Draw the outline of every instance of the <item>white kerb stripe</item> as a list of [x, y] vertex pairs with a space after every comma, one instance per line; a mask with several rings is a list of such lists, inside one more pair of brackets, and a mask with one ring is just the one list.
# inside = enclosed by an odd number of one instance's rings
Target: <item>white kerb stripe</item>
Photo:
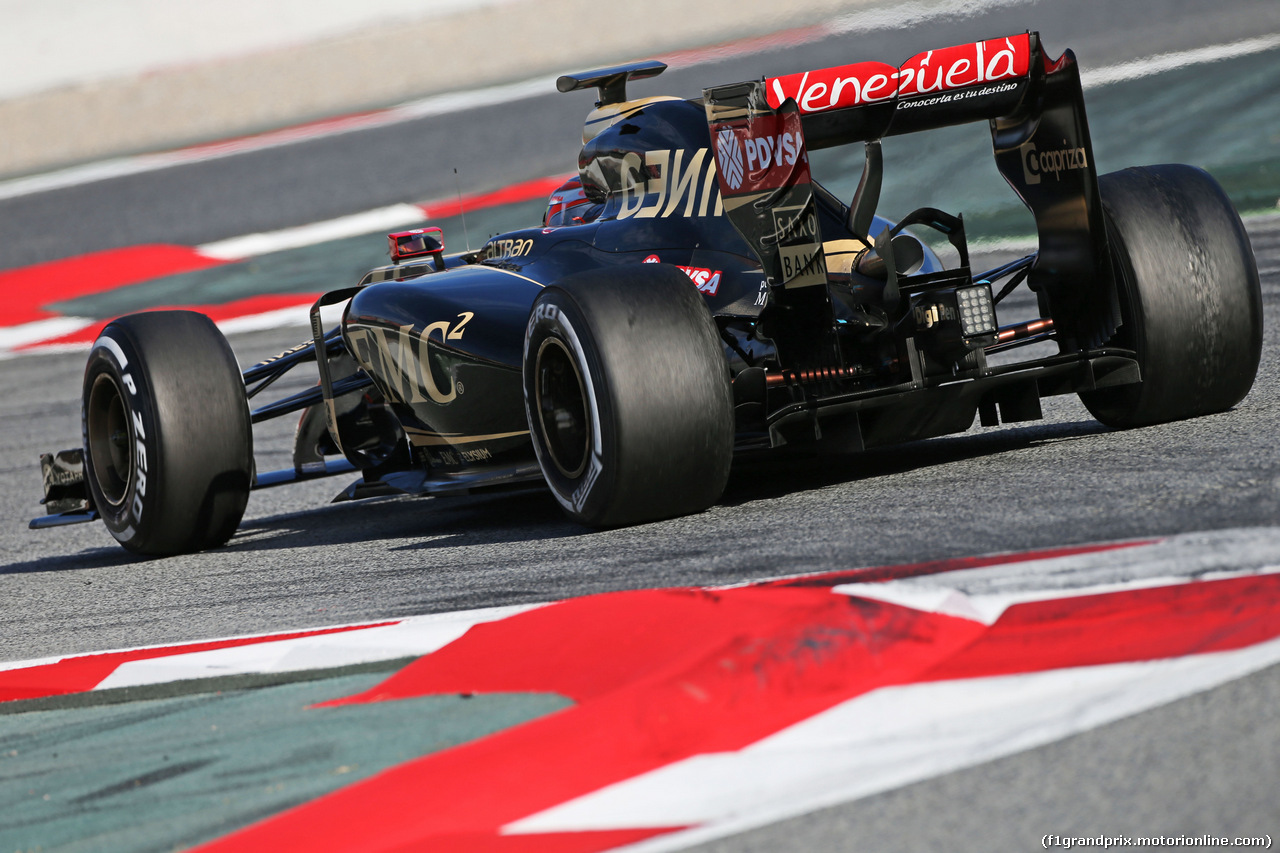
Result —
[[407, 618], [394, 625], [368, 627], [346, 631], [126, 662], [100, 683], [96, 689], [167, 683], [183, 680], [234, 675], [291, 672], [338, 667], [429, 654], [460, 638], [474, 625], [503, 619], [545, 605], [535, 604], [491, 608]]
[[1280, 639], [1241, 650], [1168, 660], [1065, 669], [1029, 674], [939, 682], [880, 689], [844, 703], [739, 751], [696, 756], [605, 788], [507, 825], [502, 832], [510, 834], [688, 826], [696, 828], [622, 848], [630, 853], [674, 850], [900, 787], [1053, 742], [1229, 682], [1280, 661]]
[[1095, 70], [1082, 69], [1081, 77], [1083, 88], [1093, 88], [1116, 83], [1135, 80], [1186, 67], [1222, 61], [1268, 51], [1280, 47], [1280, 34], [1270, 34], [1226, 44], [1214, 45], [1157, 55]]
[[954, 586], [942, 582], [951, 578], [947, 575], [927, 576], [876, 583], [853, 583], [832, 587], [834, 593], [886, 602], [928, 612], [933, 612], [981, 622], [987, 625], [993, 625], [1009, 607], [1019, 604], [1079, 597], [1160, 587], [1183, 585], [1191, 583], [1280, 573], [1280, 566], [1267, 566], [1257, 569], [1213, 572], [1195, 576], [1159, 576], [1057, 589], [1025, 589], [983, 594], [967, 594]]
[[397, 204], [320, 222], [269, 232], [257, 233], [210, 243], [195, 247], [199, 253], [208, 257], [224, 260], [238, 260], [278, 251], [315, 245], [320, 243], [413, 225], [427, 219], [422, 207], [410, 204]]
[[56, 317], [9, 327], [0, 327], [0, 354], [28, 345], [74, 333], [98, 322], [91, 318], [77, 317]]
[[[557, 75], [514, 83], [430, 97], [371, 114], [338, 118], [318, 125], [288, 128], [258, 136], [174, 151], [118, 158], [0, 182], [0, 200], [55, 190], [124, 176], [151, 172], [188, 164], [301, 143], [321, 138], [516, 101], [554, 93]], [[1244, 41], [1155, 56], [1084, 73], [1085, 86], [1096, 86], [1275, 48], [1275, 34]], [[952, 0], [944, 3], [912, 3], [899, 5], [887, 12], [873, 10], [836, 19], [821, 31], [833, 35], [881, 29], [934, 18], [961, 17], [975, 8], [973, 0]], [[735, 54], [723, 44], [684, 61], [682, 67], [692, 67]], [[1004, 0], [997, 5], [1018, 5], [1026, 0]]]

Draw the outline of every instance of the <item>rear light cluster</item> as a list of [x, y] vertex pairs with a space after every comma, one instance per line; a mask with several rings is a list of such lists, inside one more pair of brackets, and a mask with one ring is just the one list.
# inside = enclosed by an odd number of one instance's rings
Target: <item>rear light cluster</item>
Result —
[[974, 286], [956, 290], [962, 334], [966, 337], [974, 337], [992, 334], [997, 331], [992, 297], [989, 283], [981, 282]]

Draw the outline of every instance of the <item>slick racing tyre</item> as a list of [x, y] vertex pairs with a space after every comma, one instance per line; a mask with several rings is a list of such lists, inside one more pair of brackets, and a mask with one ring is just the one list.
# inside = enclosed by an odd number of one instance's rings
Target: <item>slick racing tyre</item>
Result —
[[558, 502], [573, 520], [595, 527], [620, 526], [699, 512], [713, 505], [721, 496], [729, 473], [734, 437], [733, 405], [727, 365], [713, 320], [701, 296], [682, 272], [667, 265], [640, 264], [578, 274], [545, 289], [534, 303], [526, 331], [523, 361], [525, 403], [533, 442], [544, 477]]
[[83, 424], [86, 477], [95, 507], [112, 534], [127, 550], [155, 557], [197, 551], [226, 543], [237, 528], [246, 506], [252, 475], [251, 425], [241, 373], [227, 341], [206, 316], [186, 311], [157, 311], [122, 317], [107, 325], [90, 352], [83, 385]]
[[1259, 364], [1262, 341], [1262, 307], [1258, 272], [1248, 237], [1234, 207], [1216, 181], [1202, 170], [1180, 164], [1132, 168], [1099, 177], [1099, 186], [1120, 300], [1123, 324], [1111, 342], [1137, 352], [1142, 382], [1080, 394], [1090, 412], [1106, 426], [1124, 428], [1159, 423], [1223, 411], [1238, 403], [1251, 388]]

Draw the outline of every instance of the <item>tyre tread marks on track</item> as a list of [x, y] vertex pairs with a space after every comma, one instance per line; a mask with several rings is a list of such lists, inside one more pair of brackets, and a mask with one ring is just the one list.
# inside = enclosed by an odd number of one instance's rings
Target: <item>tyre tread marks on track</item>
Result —
[[[438, 849], [549, 851], [599, 850], [688, 829], [690, 824], [654, 822], [553, 820], [556, 810], [709, 755], [734, 754], [878, 690], [941, 682], [986, 685], [1012, 673], [1105, 672], [1108, 665], [1261, 649], [1246, 666], [1259, 667], [1279, 656], [1280, 575], [1265, 570], [1211, 579], [1137, 579], [1126, 588], [1079, 596], [1061, 587], [1008, 605], [992, 623], [859, 595], [844, 595], [814, 578], [724, 589], [641, 590], [574, 599], [478, 626], [454, 643], [408, 666], [366, 693], [325, 704], [331, 706], [388, 701], [426, 695], [507, 691], [549, 691], [572, 697], [576, 706], [443, 753], [430, 755], [204, 846], [204, 851], [273, 849], [287, 842], [319, 849], [395, 849], [422, 844]], [[991, 571], [1005, 571], [1014, 561], [998, 556]], [[929, 574], [924, 567], [904, 567], [906, 577]], [[1050, 551], [1042, 559], [1073, 559]]]
[[[426, 654], [365, 692], [316, 707], [357, 706], [431, 695], [548, 692], [572, 698], [574, 706], [445, 751], [429, 754], [205, 844], [200, 850], [393, 850], [594, 851], [634, 844], [640, 849], [669, 849], [755, 823], [885, 789], [1066, 736], [1224, 682], [1280, 660], [1280, 546], [1236, 532], [1244, 558], [1224, 557], [1223, 534], [1102, 545], [787, 578], [728, 588], [676, 588], [609, 593], [529, 608], [428, 617], [437, 633]], [[0, 670], [9, 698], [93, 689], [137, 666], [250, 654], [271, 662], [270, 647], [376, 637], [404, 623], [382, 624], [90, 656]], [[834, 732], [846, 740], [881, 731], [888, 742], [877, 772], [842, 773], [868, 790], [832, 790], [830, 770], [867, 753], [866, 745], [823, 744]], [[756, 804], [743, 806], [725, 786], [748, 799], [779, 783], [777, 749], [800, 777]], [[1068, 683], [1071, 702], [1029, 702]], [[939, 740], [931, 713], [961, 730]], [[1064, 706], [1056, 716], [1033, 708]], [[992, 735], [992, 719], [1010, 731]], [[796, 741], [812, 753], [795, 757]], [[927, 741], [935, 754], [917, 754]]]
[[[325, 668], [335, 665], [334, 634], [354, 632], [356, 646], [367, 645], [374, 652], [362, 654], [344, 648], [341, 664], [361, 664], [412, 653], [422, 655], [439, 649], [477, 623], [501, 619], [541, 605], [517, 605], [365, 624], [323, 627], [309, 630], [68, 656], [57, 660], [14, 662], [0, 667], [0, 702], [71, 695], [88, 691], [156, 684], [168, 681], [209, 677], [234, 670], [237, 674], [279, 672], [284, 668], [303, 669], [306, 658], [322, 658]], [[971, 569], [1103, 553], [1154, 544], [1156, 539], [1039, 550], [979, 557], [954, 558], [893, 566], [785, 577], [757, 582], [756, 587], [815, 587], [826, 590], [843, 583], [879, 583]], [[658, 652], [636, 646], [635, 653], [652, 659]]]

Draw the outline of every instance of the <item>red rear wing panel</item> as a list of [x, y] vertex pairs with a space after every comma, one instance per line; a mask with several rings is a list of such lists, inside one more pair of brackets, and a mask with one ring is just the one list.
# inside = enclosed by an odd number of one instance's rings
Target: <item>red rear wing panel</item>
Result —
[[[808, 244], [820, 242], [796, 226], [807, 220], [791, 211], [808, 211], [810, 175], [805, 151], [979, 121], [989, 122], [997, 168], [1035, 217], [1041, 248], [1028, 280], [1049, 302], [1060, 342], [1067, 348], [1099, 346], [1110, 338], [1120, 319], [1078, 67], [1070, 50], [1052, 62], [1045, 56], [1037, 33], [1024, 33], [918, 53], [899, 66], [870, 61], [706, 89], [704, 98], [727, 215], [756, 251], [774, 283], [794, 288], [822, 281], [821, 253], [807, 254]], [[792, 254], [801, 262], [799, 273], [776, 267], [784, 237], [798, 241]]]
[[805, 121], [806, 139], [812, 149], [1007, 115], [1015, 111], [1028, 90], [1039, 51], [1037, 40], [1029, 32], [1015, 35], [923, 52], [896, 66], [870, 61], [765, 79], [766, 100], [776, 109], [789, 98], [796, 102]]
[[[955, 100], [965, 91], [968, 98], [981, 93], [967, 94], [968, 90], [988, 86], [995, 90], [1011, 91], [1018, 81], [1028, 79], [1031, 59], [1031, 36], [1023, 34], [919, 53], [898, 67], [879, 62], [864, 62], [766, 79], [769, 104], [776, 109], [789, 97], [795, 99], [802, 113], [811, 114], [894, 99], [907, 100], [919, 97], [939, 104]], [[1005, 86], [993, 85], [1009, 80]]]

